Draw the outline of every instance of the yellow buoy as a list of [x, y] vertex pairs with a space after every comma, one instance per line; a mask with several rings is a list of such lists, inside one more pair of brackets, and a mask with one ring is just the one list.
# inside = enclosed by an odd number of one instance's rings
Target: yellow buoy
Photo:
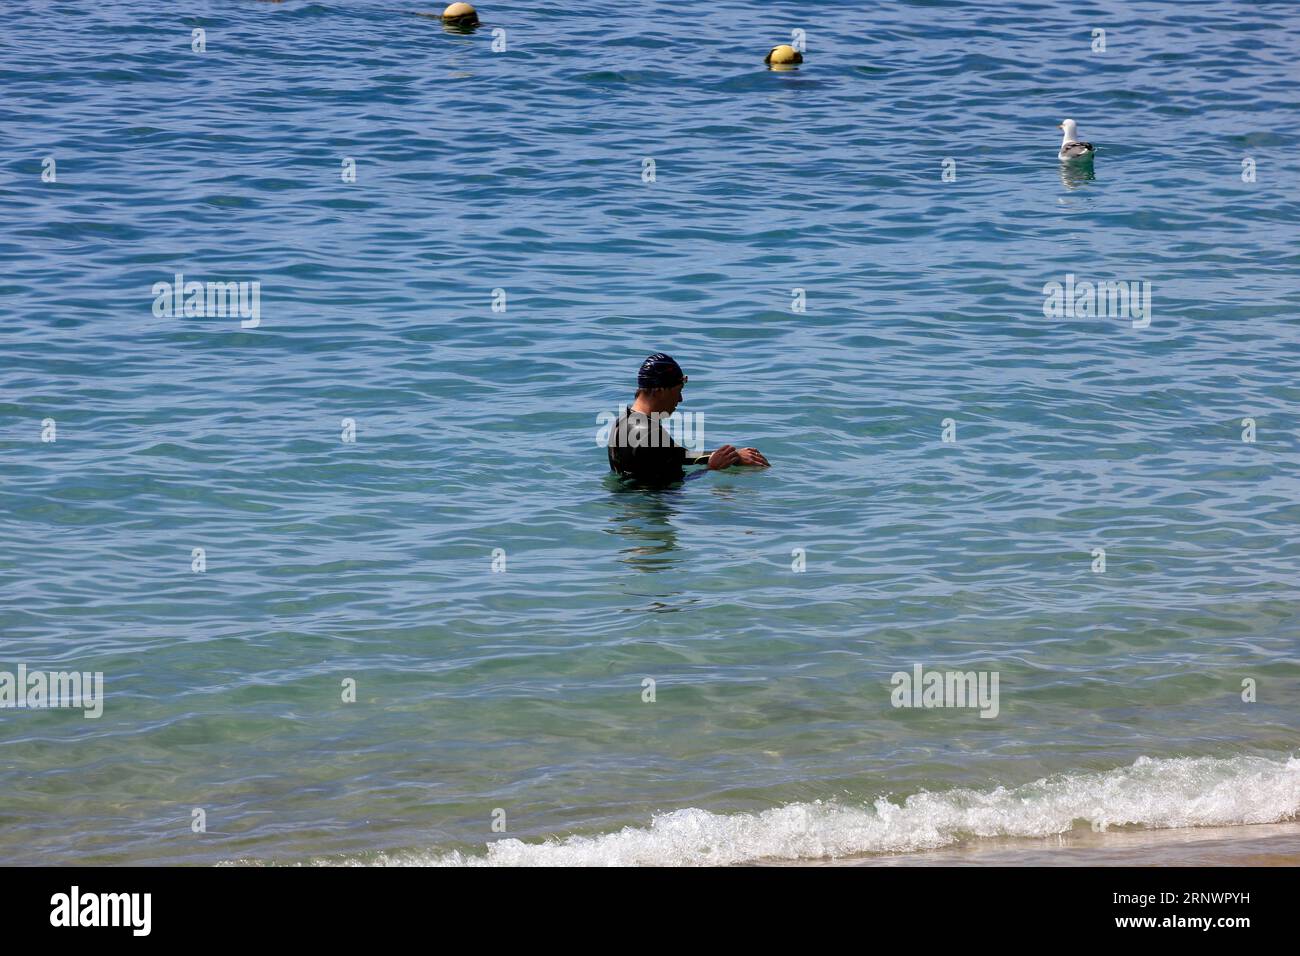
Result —
[[802, 54], [789, 45], [778, 45], [769, 52], [765, 59], [765, 63], [769, 66], [786, 67], [804, 62]]
[[478, 24], [478, 16], [474, 7], [468, 3], [462, 2], [454, 2], [443, 11], [441, 18], [444, 24], [455, 26], [468, 26]]

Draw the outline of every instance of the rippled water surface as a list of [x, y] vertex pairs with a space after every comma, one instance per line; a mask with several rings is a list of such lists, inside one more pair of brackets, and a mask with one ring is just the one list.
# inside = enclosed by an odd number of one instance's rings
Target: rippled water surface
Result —
[[[105, 712], [0, 709], [0, 855], [12, 862], [735, 862], [924, 849], [987, 836], [1038, 836], [1081, 826], [1175, 827], [1276, 822], [1300, 812], [1298, 613], [1300, 542], [1300, 204], [1297, 200], [1299, 13], [1293, 3], [718, 3], [555, 6], [484, 0], [477, 32], [449, 33], [418, 4], [105, 1], [12, 12], [0, 35], [0, 669], [103, 671]], [[596, 417], [630, 399], [638, 364], [657, 349], [675, 354], [690, 377], [684, 409], [704, 416], [707, 443], [758, 444], [775, 467], [713, 474], [661, 494], [622, 491], [608, 478]], [[893, 708], [890, 677], [922, 668], [998, 673], [999, 711]], [[156, 316], [154, 283], [187, 280], [260, 282], [260, 326], [243, 329], [237, 316]], [[1044, 315], [1044, 284], [1066, 280], [1150, 283], [1150, 318]], [[1057, 124], [1069, 116], [1098, 148], [1092, 170], [1061, 168]], [[763, 54], [805, 29], [807, 57], [798, 71], [766, 71]]]

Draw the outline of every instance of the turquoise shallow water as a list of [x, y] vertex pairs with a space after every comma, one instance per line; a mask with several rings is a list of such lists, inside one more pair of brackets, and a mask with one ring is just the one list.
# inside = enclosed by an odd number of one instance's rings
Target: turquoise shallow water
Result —
[[[1081, 827], [1227, 825], [1290, 819], [1300, 810], [1298, 606], [1300, 203], [1295, 200], [1300, 16], [1292, 3], [820, 4], [715, 3], [674, 20], [675, 5], [589, 4], [579, 11], [485, 2], [479, 31], [456, 36], [403, 3], [106, 3], [12, 15], [0, 37], [0, 264], [0, 669], [103, 671], [107, 698], [98, 721], [67, 710], [0, 710], [0, 856], [11, 862], [730, 862], [894, 851]], [[636, 365], [660, 348], [680, 359], [708, 441], [758, 444], [774, 468], [714, 474], [661, 494], [624, 493], [608, 481], [596, 416], [630, 399]], [[999, 673], [999, 714], [891, 707], [890, 674], [914, 667]], [[245, 331], [233, 317], [156, 317], [152, 287], [180, 272], [190, 279], [260, 281], [260, 326]], [[1152, 320], [1044, 316], [1044, 284], [1067, 278], [1149, 282]], [[1092, 177], [1059, 167], [1057, 124], [1068, 115], [1099, 148]], [[804, 28], [808, 59], [796, 73], [763, 70], [764, 52]]]

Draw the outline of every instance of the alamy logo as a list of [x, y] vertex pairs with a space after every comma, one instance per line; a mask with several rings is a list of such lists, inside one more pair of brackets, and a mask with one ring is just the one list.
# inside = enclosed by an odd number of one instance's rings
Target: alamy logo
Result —
[[131, 927], [135, 937], [148, 936], [151, 930], [151, 893], [81, 893], [78, 886], [72, 885], [70, 893], [55, 893], [51, 898], [50, 925], [56, 927]]
[[260, 324], [260, 280], [232, 282], [185, 280], [183, 273], [175, 273], [173, 282], [161, 281], [154, 284], [151, 291], [154, 296], [153, 315], [158, 318], [167, 317], [203, 318], [208, 317], [241, 317], [240, 326], [245, 329], [257, 328]]
[[97, 719], [103, 715], [103, 672], [56, 672], [28, 671], [26, 664], [18, 664], [17, 675], [8, 671], [0, 671], [0, 709], [11, 708], [43, 709], [50, 708], [81, 708], [86, 712], [82, 715], [88, 719]]
[[1050, 319], [1073, 318], [1114, 318], [1130, 320], [1134, 329], [1146, 329], [1151, 323], [1151, 281], [1077, 281], [1074, 273], [1068, 273], [1065, 282], [1050, 281], [1043, 285], [1043, 315]]
[[702, 451], [704, 447], [704, 413], [646, 413], [634, 412], [622, 418], [622, 412], [599, 412], [596, 419], [598, 426], [596, 444], [600, 446], [612, 445], [624, 448], [669, 447], [670, 442], [694, 452]]
[[999, 672], [924, 671], [920, 663], [913, 665], [913, 672], [894, 672], [890, 681], [894, 688], [891, 694], [891, 702], [894, 708], [980, 708], [980, 718], [995, 718], [999, 712]]

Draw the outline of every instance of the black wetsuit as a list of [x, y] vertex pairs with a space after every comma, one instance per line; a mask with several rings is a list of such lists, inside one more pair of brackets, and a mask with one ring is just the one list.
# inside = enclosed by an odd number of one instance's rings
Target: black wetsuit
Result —
[[654, 417], [627, 407], [612, 428], [608, 445], [608, 457], [611, 470], [623, 477], [647, 486], [660, 487], [681, 481], [685, 478], [684, 465], [707, 462], [707, 457], [693, 455], [673, 441]]

